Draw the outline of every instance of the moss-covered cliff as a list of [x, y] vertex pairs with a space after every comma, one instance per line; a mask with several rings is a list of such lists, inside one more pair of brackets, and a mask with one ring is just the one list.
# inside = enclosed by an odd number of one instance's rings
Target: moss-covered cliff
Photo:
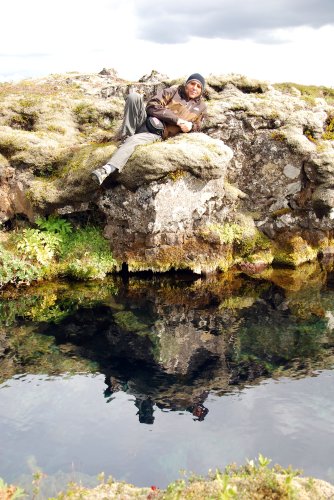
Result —
[[[142, 82], [128, 82], [117, 78], [113, 72], [87, 75], [72, 73], [16, 83], [0, 84], [0, 193], [1, 197], [0, 220], [4, 228], [17, 228], [17, 218], [26, 218], [28, 226], [34, 223], [37, 216], [81, 214], [84, 219], [99, 218], [101, 228], [108, 239], [117, 270], [124, 265], [131, 271], [145, 270], [162, 271], [173, 269], [189, 269], [197, 273], [228, 269], [233, 266], [255, 272], [271, 264], [295, 267], [304, 262], [333, 256], [334, 183], [333, 89], [289, 84], [272, 85], [238, 76], [212, 76], [208, 78], [206, 96], [210, 116], [202, 134], [189, 134], [137, 149], [118, 178], [106, 181], [101, 189], [91, 184], [90, 171], [105, 163], [117, 146], [116, 133], [120, 124], [125, 97], [130, 90], [139, 90], [149, 96], [161, 88], [178, 82], [159, 78], [156, 72]], [[5, 244], [1, 257], [4, 263], [5, 253], [8, 249]]]

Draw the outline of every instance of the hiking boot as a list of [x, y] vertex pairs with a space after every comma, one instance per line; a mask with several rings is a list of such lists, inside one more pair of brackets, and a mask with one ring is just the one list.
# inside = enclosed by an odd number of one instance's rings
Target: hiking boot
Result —
[[99, 185], [101, 185], [106, 178], [111, 174], [119, 171], [118, 170], [118, 169], [112, 165], [108, 164], [105, 165], [93, 171], [91, 175], [92, 180]]

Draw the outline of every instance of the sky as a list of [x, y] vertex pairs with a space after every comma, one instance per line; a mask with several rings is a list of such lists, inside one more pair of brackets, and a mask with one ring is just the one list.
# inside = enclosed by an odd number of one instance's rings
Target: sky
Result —
[[173, 78], [186, 77], [192, 73], [200, 73], [204, 76], [238, 74], [274, 83], [285, 81], [334, 87], [334, 69], [331, 55], [334, 37], [334, 0], [93, 0], [0, 0], [2, 22], [0, 33], [0, 81], [16, 80], [46, 76], [50, 74], [76, 71], [84, 73], [97, 73], [104, 68], [114, 68], [121, 78], [135, 81], [154, 70]]

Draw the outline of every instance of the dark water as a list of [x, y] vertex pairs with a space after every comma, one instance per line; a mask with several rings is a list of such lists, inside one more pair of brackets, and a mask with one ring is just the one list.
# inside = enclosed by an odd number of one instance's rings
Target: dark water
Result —
[[7, 482], [30, 486], [33, 472], [41, 469], [46, 476], [41, 483], [44, 496], [54, 494], [72, 479], [91, 486], [100, 472], [137, 485], [165, 487], [167, 483], [180, 477], [180, 470], [206, 475], [209, 469], [222, 468], [233, 461], [242, 464], [261, 453], [282, 465], [303, 469], [304, 473], [334, 482], [334, 275], [315, 264], [294, 271], [280, 270], [271, 271], [256, 279], [238, 275], [196, 280], [186, 276], [116, 279], [101, 283], [87, 285], [56, 283], [15, 291], [8, 290], [0, 295], [0, 429], [1, 433], [0, 474]]

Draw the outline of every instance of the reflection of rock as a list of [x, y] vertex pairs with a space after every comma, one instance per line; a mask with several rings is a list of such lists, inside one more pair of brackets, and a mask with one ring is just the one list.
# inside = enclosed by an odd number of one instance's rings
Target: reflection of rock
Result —
[[[96, 369], [105, 374], [107, 387], [105, 394], [107, 401], [112, 401], [112, 394], [120, 390], [134, 395], [140, 421], [153, 424], [155, 405], [163, 409], [188, 411], [198, 420], [205, 418], [207, 411], [205, 403], [209, 392], [221, 395], [245, 384], [257, 383], [265, 377], [280, 374], [298, 376], [332, 365], [334, 342], [332, 324], [334, 307], [333, 294], [322, 292], [325, 276], [313, 265], [303, 271], [276, 271], [266, 277], [272, 281], [257, 280], [230, 275], [195, 280], [185, 277], [140, 279], [129, 276], [125, 284], [118, 279], [109, 291], [77, 285], [68, 291], [64, 283], [60, 284], [58, 298], [56, 284], [51, 287], [52, 300], [48, 300], [48, 288], [41, 286], [42, 310], [36, 311], [38, 288], [29, 288], [29, 302], [24, 295], [27, 312], [12, 295], [11, 302], [21, 318], [27, 317], [41, 323], [39, 336], [36, 325], [33, 330], [11, 328], [12, 338], [8, 332], [0, 338], [3, 358], [9, 360], [11, 366], [7, 365], [9, 376], [17, 370], [37, 373], [40, 361], [44, 373], [57, 373], [62, 370], [89, 369], [92, 360]], [[44, 307], [49, 304], [52, 310], [64, 311], [70, 301], [72, 310], [63, 316], [50, 314]], [[94, 303], [92, 290], [101, 294], [94, 308], [89, 307]], [[6, 322], [10, 317], [13, 312], [7, 311]], [[84, 304], [77, 310], [75, 303]]]
[[[100, 370], [105, 373], [107, 386], [106, 397], [119, 390], [135, 395], [139, 418], [147, 423], [154, 422], [153, 410], [155, 405], [165, 409], [188, 411], [199, 420], [206, 415], [205, 401], [209, 392], [221, 395], [244, 383], [256, 383], [264, 377], [285, 369], [309, 372], [311, 365], [318, 366], [329, 342], [327, 323], [316, 302], [322, 300], [318, 292], [315, 296], [316, 283], [312, 289], [313, 303], [299, 281], [299, 290], [289, 289], [293, 276], [297, 272], [296, 282], [302, 279], [299, 272], [284, 271], [280, 282], [287, 285], [287, 291], [274, 284], [237, 279], [229, 281], [224, 277], [217, 279], [190, 281], [158, 280], [147, 281], [131, 278], [108, 305], [101, 306], [91, 315], [89, 310], [82, 311], [62, 323], [56, 335], [58, 342], [77, 344], [77, 353], [99, 363]], [[277, 270], [273, 280], [279, 282], [279, 274]], [[311, 312], [307, 317], [303, 315], [307, 309]], [[323, 285], [320, 278], [317, 290]], [[315, 324], [314, 319], [318, 313], [319, 318]], [[326, 311], [331, 309], [326, 302]]]
[[171, 307], [159, 308], [159, 313], [164, 319], [160, 319], [153, 325], [153, 330], [159, 339], [159, 352], [157, 361], [167, 373], [184, 375], [195, 373], [212, 357], [219, 359], [224, 363], [224, 357], [226, 349], [226, 338], [224, 333], [222, 318], [216, 310], [213, 314], [206, 314], [204, 310], [191, 310], [187, 307], [181, 306], [175, 306]]

